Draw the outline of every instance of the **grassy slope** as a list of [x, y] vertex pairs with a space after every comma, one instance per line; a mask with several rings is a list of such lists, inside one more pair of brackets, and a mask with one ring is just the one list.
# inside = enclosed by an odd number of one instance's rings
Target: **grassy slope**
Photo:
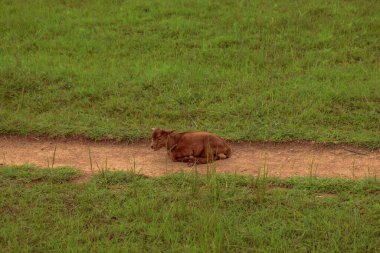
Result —
[[[0, 167], [0, 245], [3, 252], [58, 252], [125, 252], [125, 248], [132, 252], [222, 252], [379, 252], [380, 248], [380, 182], [375, 180], [353, 181], [337, 179], [312, 179], [304, 178], [281, 180], [275, 179], [241, 177], [210, 174], [202, 177], [195, 174], [178, 174], [165, 177], [148, 179], [138, 175], [119, 172], [98, 174], [91, 182], [79, 185], [69, 182], [78, 173], [71, 169], [40, 170], [25, 166], [21, 168]], [[268, 188], [275, 185], [288, 187], [288, 189]]]
[[184, 130], [210, 130], [234, 140], [278, 140], [301, 139], [353, 142], [380, 148], [380, 49], [379, 45], [380, 23], [380, 6], [376, 0], [340, 1], [258, 1], [140, 1], [26, 1], [2, 1], [0, 8], [0, 133], [43, 133], [65, 135], [82, 134], [92, 138], [110, 137], [128, 139], [147, 137], [150, 127], [159, 126]]

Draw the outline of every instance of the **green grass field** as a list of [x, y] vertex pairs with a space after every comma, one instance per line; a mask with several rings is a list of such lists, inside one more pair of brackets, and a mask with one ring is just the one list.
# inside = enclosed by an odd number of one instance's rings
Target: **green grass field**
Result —
[[203, 130], [212, 131], [232, 140], [272, 140], [279, 141], [299, 139], [358, 143], [370, 147], [380, 147], [380, 6], [376, 0], [340, 1], [229, 1], [195, 1], [156, 1], [11, 1], [1, 0], [0, 6], [0, 134], [15, 134], [83, 135], [93, 139], [110, 138], [129, 140], [148, 137], [151, 127], [163, 127], [181, 130]]
[[[151, 126], [181, 130], [202, 130], [215, 132], [231, 140], [281, 141], [294, 140], [310, 140], [359, 144], [371, 148], [380, 148], [380, 5], [377, 0], [338, 1], [269, 1], [145, 0], [115, 1], [39, 0], [0, 0], [0, 134], [67, 136], [81, 135], [93, 139], [119, 139], [131, 141], [149, 136]], [[275, 179], [264, 176], [250, 177], [218, 175], [211, 171], [205, 176], [194, 173], [179, 173], [163, 177], [149, 178], [133, 173], [103, 171], [98, 173], [88, 182], [77, 184], [74, 179], [81, 175], [76, 169], [65, 168], [44, 170], [29, 166], [17, 167], [0, 167], [0, 249], [4, 252], [380, 252], [380, 182], [375, 177], [357, 180], [302, 178]]]
[[80, 174], [75, 169], [49, 169], [43, 170], [25, 166], [22, 167], [0, 167], [0, 246], [3, 252], [380, 252], [380, 182], [373, 178], [358, 181], [338, 179], [295, 178], [285, 179], [271, 179], [264, 176], [258, 177], [247, 177], [220, 175], [212, 173], [202, 176], [195, 173], [182, 173], [156, 178], [146, 178], [138, 174], [118, 172], [104, 172], [97, 174], [88, 183], [76, 184], [70, 181]]

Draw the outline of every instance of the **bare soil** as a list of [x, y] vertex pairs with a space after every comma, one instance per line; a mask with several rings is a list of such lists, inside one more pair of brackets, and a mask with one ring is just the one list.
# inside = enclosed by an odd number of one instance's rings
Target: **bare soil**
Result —
[[[114, 170], [134, 170], [149, 176], [158, 176], [169, 173], [195, 170], [184, 163], [173, 163], [166, 155], [166, 150], [152, 151], [147, 141], [130, 144], [119, 142], [103, 141], [97, 142], [79, 138], [59, 139], [34, 137], [0, 136], [0, 164], [12, 165], [33, 164], [43, 167], [51, 167], [54, 156], [54, 167], [65, 166], [75, 167], [82, 170], [87, 174], [103, 169]], [[332, 177], [355, 178], [361, 178], [369, 176], [380, 177], [380, 150], [371, 151], [348, 145], [321, 144], [309, 142], [267, 143], [245, 143], [230, 143], [232, 150], [232, 158], [216, 161], [211, 165], [217, 172], [226, 173], [251, 174], [257, 174], [260, 169], [266, 168], [270, 176], [279, 177], [302, 176]], [[202, 173], [207, 172], [207, 165], [198, 165], [197, 170]]]

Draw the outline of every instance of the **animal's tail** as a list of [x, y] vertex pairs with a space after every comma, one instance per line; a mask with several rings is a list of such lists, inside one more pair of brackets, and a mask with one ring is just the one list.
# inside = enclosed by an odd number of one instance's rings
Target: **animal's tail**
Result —
[[227, 158], [231, 157], [232, 151], [231, 153], [231, 149], [228, 145], [227, 147], [227, 150], [225, 155], [226, 155]]

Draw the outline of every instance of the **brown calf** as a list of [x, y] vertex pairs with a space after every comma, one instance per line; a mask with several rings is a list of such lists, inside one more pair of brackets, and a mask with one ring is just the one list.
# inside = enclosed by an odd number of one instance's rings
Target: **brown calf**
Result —
[[152, 139], [151, 148], [156, 151], [165, 146], [168, 154], [173, 161], [180, 162], [186, 162], [190, 165], [196, 163], [201, 164], [210, 163], [215, 160], [230, 158], [231, 154], [231, 149], [224, 140], [215, 134], [204, 132], [187, 132], [179, 133], [172, 131], [167, 131], [157, 128], [152, 128]]

